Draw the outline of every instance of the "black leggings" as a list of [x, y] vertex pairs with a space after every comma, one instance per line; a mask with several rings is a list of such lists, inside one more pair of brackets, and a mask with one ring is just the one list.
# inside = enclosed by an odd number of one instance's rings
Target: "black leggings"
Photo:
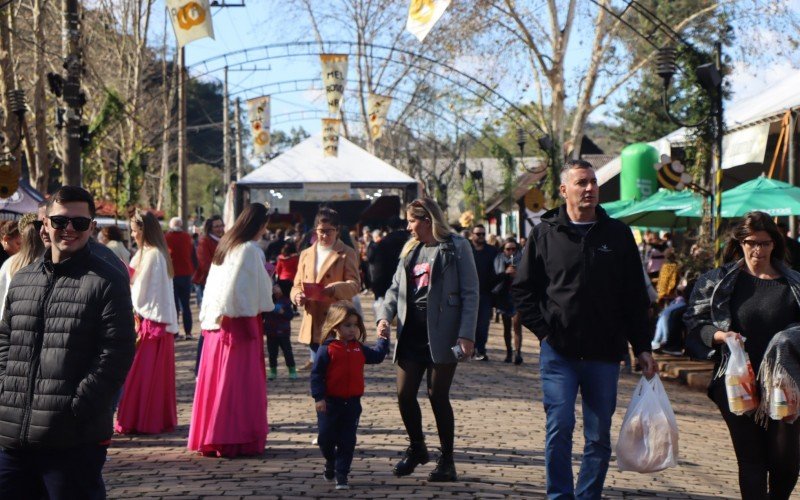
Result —
[[397, 363], [397, 388], [400, 413], [408, 435], [412, 442], [424, 441], [421, 411], [417, 398], [417, 393], [423, 377], [427, 370], [427, 392], [436, 421], [442, 454], [452, 454], [454, 439], [454, 417], [449, 398], [449, 392], [454, 376], [457, 363], [443, 364], [429, 363], [406, 359], [399, 359]]
[[738, 464], [740, 489], [743, 500], [782, 500], [790, 498], [800, 471], [800, 422], [790, 424], [780, 421], [769, 420], [766, 430], [755, 422], [752, 416], [738, 416], [730, 412], [724, 383], [717, 383], [711, 391], [712, 398], [718, 406], [730, 432]]

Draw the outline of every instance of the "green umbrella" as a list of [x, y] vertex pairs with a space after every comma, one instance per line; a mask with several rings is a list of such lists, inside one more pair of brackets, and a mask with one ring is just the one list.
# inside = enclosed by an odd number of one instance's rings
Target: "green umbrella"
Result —
[[689, 190], [675, 191], [660, 189], [657, 193], [627, 208], [616, 213], [612, 216], [632, 226], [659, 227], [684, 227], [692, 222], [688, 217], [675, 215], [677, 211], [696, 206], [702, 208], [702, 196]]
[[[722, 193], [722, 200], [721, 214], [723, 218], [736, 218], [744, 216], [748, 212], [756, 210], [765, 212], [773, 216], [800, 215], [800, 188], [784, 182], [761, 176]], [[676, 215], [687, 217], [702, 217], [702, 206], [681, 210]]]
[[616, 201], [608, 202], [601, 204], [602, 208], [605, 210], [608, 215], [613, 217], [613, 213], [614, 214], [622, 210], [626, 209], [635, 203], [635, 200], [618, 200]]

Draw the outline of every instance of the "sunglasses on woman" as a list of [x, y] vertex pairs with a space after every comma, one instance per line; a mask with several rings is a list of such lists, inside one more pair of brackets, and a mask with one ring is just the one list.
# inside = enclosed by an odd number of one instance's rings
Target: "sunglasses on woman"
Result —
[[51, 225], [54, 229], [61, 230], [66, 229], [71, 222], [73, 230], [81, 232], [88, 230], [91, 224], [92, 220], [91, 218], [83, 217], [70, 217], [57, 215], [55, 216], [48, 216]]

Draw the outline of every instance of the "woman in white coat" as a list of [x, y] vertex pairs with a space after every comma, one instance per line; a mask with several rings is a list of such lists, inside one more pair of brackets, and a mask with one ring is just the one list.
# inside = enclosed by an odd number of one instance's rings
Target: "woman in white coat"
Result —
[[253, 203], [244, 210], [231, 229], [221, 238], [214, 255], [206, 284], [200, 315], [201, 326], [204, 343], [199, 366], [188, 444], [188, 448], [207, 456], [230, 457], [241, 455], [258, 455], [263, 453], [268, 432], [266, 382], [262, 314], [275, 308], [272, 299], [272, 283], [267, 273], [264, 253], [256, 243], [265, 234], [268, 217], [268, 210], [263, 204]]
[[177, 423], [174, 346], [174, 335], [178, 332], [177, 315], [174, 300], [172, 280], [173, 270], [164, 234], [156, 217], [151, 213], [137, 211], [130, 220], [131, 234], [140, 250], [131, 262], [131, 291], [133, 307], [137, 321], [137, 350], [132, 367], [126, 379], [114, 429], [120, 433], [156, 434], [173, 431]]

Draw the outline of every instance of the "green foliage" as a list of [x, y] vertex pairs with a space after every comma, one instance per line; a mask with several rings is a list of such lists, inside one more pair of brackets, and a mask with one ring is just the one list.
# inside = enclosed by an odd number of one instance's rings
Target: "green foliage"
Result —
[[484, 219], [484, 207], [482, 202], [481, 202], [479, 189], [476, 183], [469, 174], [464, 177], [463, 189], [465, 209], [471, 211], [474, 215], [474, 220], [480, 221]]
[[191, 179], [187, 187], [188, 209], [190, 213], [196, 213], [198, 207], [202, 207], [204, 218], [212, 214], [221, 214], [223, 191], [222, 175], [219, 169], [207, 164], [190, 164], [188, 167], [188, 178]]
[[271, 136], [271, 140], [273, 155], [276, 156], [295, 146], [310, 136], [306, 130], [301, 126], [298, 128], [292, 127], [289, 133], [279, 130], [272, 131]]
[[[104, 88], [104, 100], [99, 112], [89, 126], [89, 133], [90, 141], [88, 145], [83, 148], [82, 153], [85, 161], [95, 149], [102, 138], [118, 123], [123, 119], [125, 110], [123, 101], [119, 94], [114, 90], [108, 88]], [[102, 165], [98, 164], [102, 169]]]
[[516, 180], [515, 165], [515, 160], [511, 153], [504, 147], [498, 144], [492, 145], [492, 156], [498, 159], [502, 168], [503, 177], [502, 186], [500, 192], [504, 200], [501, 206], [505, 212], [512, 211], [514, 203], [513, 194]]

